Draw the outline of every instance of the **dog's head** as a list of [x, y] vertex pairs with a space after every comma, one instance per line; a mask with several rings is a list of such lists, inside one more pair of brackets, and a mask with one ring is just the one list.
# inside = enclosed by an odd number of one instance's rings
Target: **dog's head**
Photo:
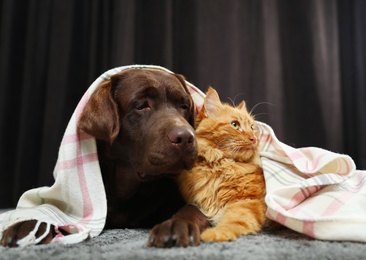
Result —
[[193, 166], [197, 153], [197, 145], [194, 132], [195, 122], [195, 107], [186, 85], [184, 77], [177, 74], [173, 74], [160, 70], [136, 69], [128, 69], [111, 77], [111, 79], [101, 84], [91, 96], [79, 120], [78, 127], [87, 133], [94, 136], [98, 139], [110, 144], [113, 158], [135, 173], [142, 179], [150, 179], [150, 177], [168, 174], [176, 174], [185, 169], [189, 169]]

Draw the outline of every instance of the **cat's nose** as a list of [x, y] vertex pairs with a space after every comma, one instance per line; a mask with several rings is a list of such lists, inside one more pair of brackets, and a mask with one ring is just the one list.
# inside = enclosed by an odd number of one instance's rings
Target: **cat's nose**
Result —
[[256, 137], [251, 137], [249, 138], [253, 145], [254, 144], [255, 144], [257, 140]]

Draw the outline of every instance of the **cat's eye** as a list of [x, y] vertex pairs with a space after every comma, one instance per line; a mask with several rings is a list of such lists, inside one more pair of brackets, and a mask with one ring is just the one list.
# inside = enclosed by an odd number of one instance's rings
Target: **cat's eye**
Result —
[[240, 126], [240, 123], [237, 121], [233, 121], [232, 120], [231, 125], [235, 130], [238, 130]]
[[255, 126], [253, 125], [251, 125], [251, 129], [254, 130], [255, 130]]

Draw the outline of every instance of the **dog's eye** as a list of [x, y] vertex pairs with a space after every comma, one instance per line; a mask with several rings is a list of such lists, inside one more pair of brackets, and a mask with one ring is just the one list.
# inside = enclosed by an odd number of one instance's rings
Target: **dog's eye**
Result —
[[181, 104], [180, 102], [180, 108], [184, 109], [188, 109], [189, 107], [190, 106], [186, 103], [182, 102]]
[[135, 108], [138, 110], [142, 110], [145, 109], [150, 108], [148, 103], [149, 102], [146, 101], [136, 104]]

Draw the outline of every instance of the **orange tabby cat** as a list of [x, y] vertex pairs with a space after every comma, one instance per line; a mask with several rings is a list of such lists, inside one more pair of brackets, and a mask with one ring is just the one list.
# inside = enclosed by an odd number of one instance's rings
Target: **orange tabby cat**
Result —
[[244, 100], [235, 108], [227, 104], [222, 104], [216, 91], [210, 87], [205, 97], [203, 108], [197, 116], [198, 126], [196, 130], [198, 145], [198, 158], [193, 169], [185, 172], [179, 177], [178, 182], [181, 191], [186, 201], [196, 205], [210, 219], [212, 226], [201, 234], [202, 241], [231, 241], [242, 235], [255, 234], [260, 231], [264, 223], [266, 206], [264, 201], [265, 191], [265, 184], [258, 149], [257, 151], [258, 142], [255, 129], [255, 122], [252, 116], [247, 112]]

